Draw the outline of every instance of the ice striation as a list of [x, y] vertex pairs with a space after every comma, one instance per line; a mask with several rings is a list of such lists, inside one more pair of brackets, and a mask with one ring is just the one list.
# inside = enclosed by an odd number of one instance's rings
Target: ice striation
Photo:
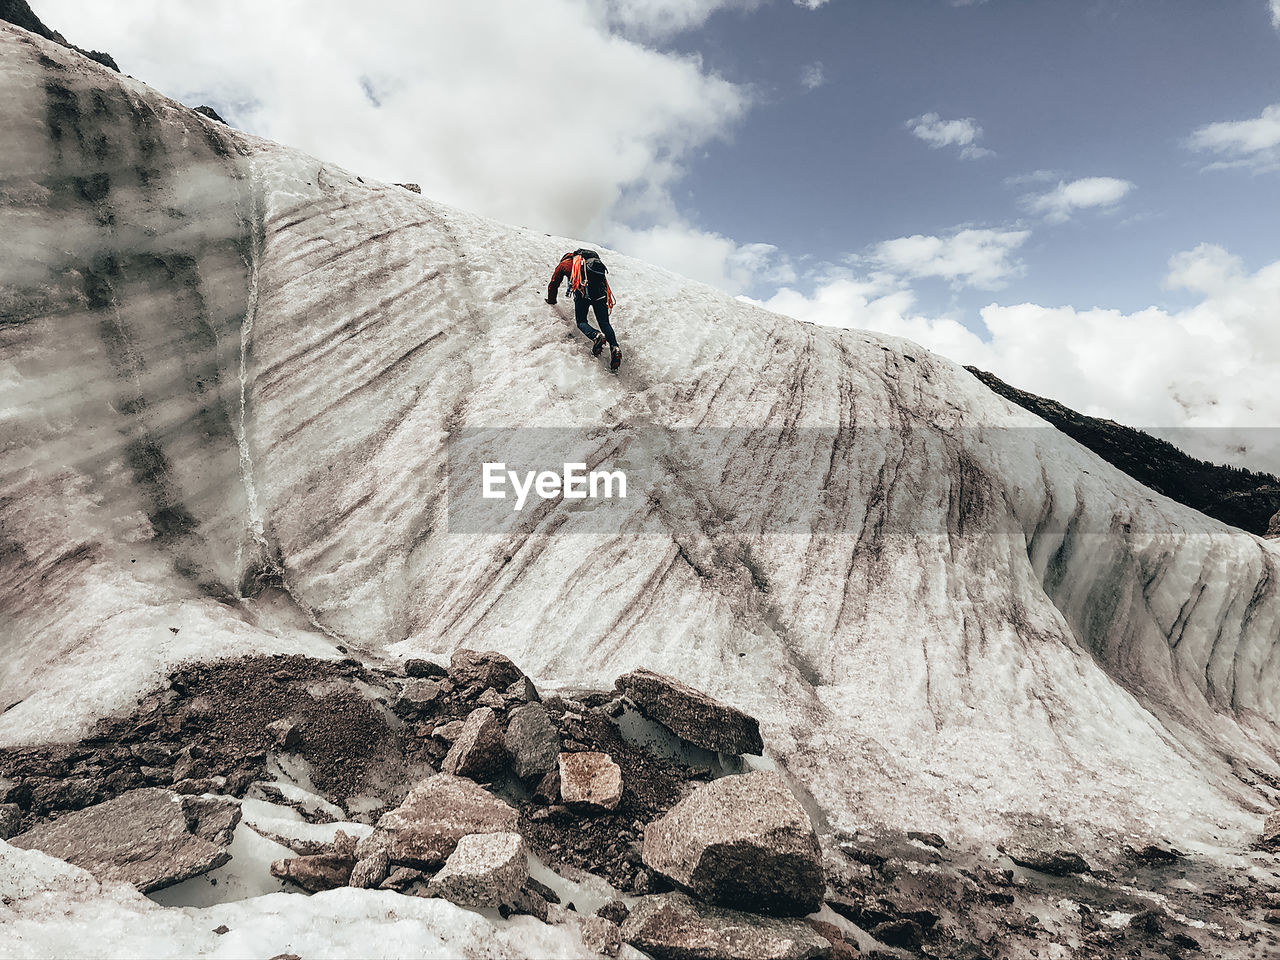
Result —
[[[565, 307], [540, 301], [552, 264], [580, 242], [491, 222], [228, 128], [27, 32], [0, 23], [0, 451], [0, 744], [81, 736], [97, 717], [127, 708], [180, 660], [257, 652], [445, 659], [460, 646], [504, 652], [545, 688], [609, 687], [625, 671], [652, 667], [758, 716], [767, 753], [807, 795], [820, 830], [875, 826], [936, 831], [975, 844], [1045, 830], [1086, 850], [1147, 837], [1199, 850], [1252, 837], [1276, 794], [1248, 768], [1276, 775], [1280, 619], [1275, 544], [1234, 530], [1153, 493], [987, 389], [959, 366], [901, 339], [802, 324], [608, 251], [627, 363], [616, 377], [591, 358]], [[484, 450], [478, 429], [567, 430], [589, 465], [632, 466], [644, 489], [610, 514], [564, 500], [537, 501], [493, 529], [461, 523], [457, 452]]]

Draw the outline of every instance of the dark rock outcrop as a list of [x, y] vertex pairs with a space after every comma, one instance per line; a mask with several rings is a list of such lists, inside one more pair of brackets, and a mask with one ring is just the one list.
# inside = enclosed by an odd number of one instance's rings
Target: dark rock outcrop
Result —
[[[36, 849], [79, 866], [103, 881], [121, 880], [132, 884], [145, 894], [199, 875], [226, 863], [231, 858], [224, 847], [194, 833], [189, 822], [186, 800], [165, 789], [145, 788], [126, 792], [116, 798], [40, 825], [12, 839], [12, 845], [25, 849]], [[237, 807], [234, 818], [205, 806], [192, 815], [198, 829], [212, 834], [229, 840], [230, 828], [240, 813]]]
[[225, 125], [227, 125], [227, 121], [212, 107], [207, 105], [201, 105], [194, 108], [195, 112]]
[[530, 703], [512, 710], [509, 716], [505, 737], [506, 752], [510, 755], [513, 770], [520, 779], [541, 778], [556, 765], [561, 748], [560, 736], [548, 716], [546, 709], [540, 703]]
[[633, 701], [646, 716], [666, 727], [688, 742], [707, 749], [729, 754], [763, 754], [763, 744], [757, 720], [742, 712], [672, 678], [646, 669], [639, 669], [619, 677], [614, 686]]
[[476, 779], [482, 779], [496, 772], [506, 763], [507, 755], [503, 729], [493, 710], [487, 706], [471, 711], [444, 759], [441, 768], [444, 773]]
[[477, 651], [466, 649], [459, 649], [452, 655], [448, 672], [450, 678], [459, 690], [477, 693], [485, 689], [503, 691], [524, 677], [523, 672], [507, 657], [495, 651]]
[[777, 773], [760, 771], [718, 779], [700, 788], [646, 828], [642, 854], [644, 864], [707, 902], [755, 912], [799, 916], [815, 911], [821, 902], [825, 881], [819, 844], [809, 817]]
[[68, 42], [62, 34], [47, 27], [32, 10], [26, 0], [0, 0], [0, 20], [6, 21], [77, 52], [102, 65], [119, 72], [119, 67], [109, 54], [99, 51], [86, 50]]

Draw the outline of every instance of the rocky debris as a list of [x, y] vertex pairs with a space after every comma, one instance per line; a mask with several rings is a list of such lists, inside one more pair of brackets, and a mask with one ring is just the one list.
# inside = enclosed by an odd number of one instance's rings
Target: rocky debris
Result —
[[495, 651], [480, 652], [467, 649], [459, 649], [452, 654], [448, 673], [455, 686], [466, 695], [476, 695], [486, 689], [502, 691], [524, 678], [523, 672], [507, 657]]
[[1271, 539], [1280, 538], [1280, 510], [1279, 510], [1271, 516], [1264, 534], [1266, 538]]
[[420, 712], [429, 709], [446, 691], [445, 682], [438, 679], [412, 679], [405, 684], [401, 691], [396, 704], [397, 708], [406, 711]]
[[302, 743], [301, 733], [296, 723], [282, 719], [274, 721], [266, 726], [270, 733], [274, 744], [277, 748], [287, 751], [296, 750]]
[[592, 955], [616, 956], [620, 951], [622, 944], [621, 932], [617, 924], [598, 915], [584, 915], [569, 909], [553, 906], [548, 908], [547, 921], [554, 924], [572, 926]]
[[[421, 871], [406, 867], [399, 867], [392, 870], [388, 876], [378, 884], [378, 889], [391, 890], [399, 892], [406, 890], [415, 883], [426, 879], [426, 875]], [[355, 876], [353, 871], [353, 881]]]
[[119, 73], [119, 67], [111, 56], [105, 52], [84, 49], [68, 42], [60, 32], [49, 29], [32, 10], [26, 0], [0, 0], [0, 20], [4, 20], [79, 53], [94, 61]]
[[11, 803], [0, 804], [0, 840], [8, 840], [17, 834], [21, 827], [21, 809], [17, 804]]
[[559, 753], [558, 760], [560, 795], [565, 804], [614, 810], [622, 799], [623, 783], [621, 769], [608, 754], [596, 752], [579, 752], [575, 753]]
[[359, 860], [354, 866], [349, 877], [348, 885], [355, 888], [369, 889], [376, 888], [389, 878], [391, 865], [389, 855], [384, 851], [377, 851], [367, 858]]
[[[224, 864], [231, 858], [224, 847], [191, 832], [185, 802], [170, 790], [146, 788], [126, 792], [116, 798], [40, 825], [11, 839], [12, 845], [25, 849], [36, 849], [85, 869], [102, 881], [121, 880], [132, 884], [145, 893], [197, 876]], [[217, 818], [206, 810], [205, 822], [197, 814], [196, 823], [211, 823]]]
[[675, 893], [641, 898], [621, 928], [622, 939], [659, 960], [719, 960], [730, 957], [740, 960], [806, 960], [830, 957], [832, 945], [803, 920], [766, 917], [701, 904], [682, 894]]
[[419, 184], [415, 183], [395, 183], [394, 185], [402, 188], [417, 194], [421, 194], [421, 188]]
[[445, 722], [438, 725], [432, 729], [431, 737], [452, 745], [456, 741], [461, 734], [466, 722], [460, 719]]
[[480, 707], [470, 713], [443, 761], [441, 768], [443, 773], [476, 779], [484, 779], [504, 766], [507, 759], [503, 727], [490, 707]]
[[518, 814], [514, 808], [468, 779], [442, 773], [426, 779], [413, 788], [400, 806], [382, 815], [373, 833], [360, 842], [357, 848], [358, 860], [368, 859], [384, 851], [393, 865], [430, 869], [441, 866], [453, 851], [462, 837], [471, 834], [508, 833], [517, 831]]
[[624, 901], [620, 900], [612, 900], [602, 906], [596, 911], [596, 915], [609, 920], [619, 927], [626, 920], [630, 913], [630, 909]]
[[513, 701], [530, 702], [538, 702], [542, 699], [535, 686], [528, 677], [522, 677], [510, 685], [503, 693], [506, 698]]
[[508, 906], [518, 903], [522, 888], [529, 879], [527, 853], [523, 838], [517, 832], [473, 834], [462, 837], [440, 871], [428, 885], [427, 895], [441, 897], [461, 906], [472, 907], [491, 907]]
[[861, 955], [856, 945], [847, 941], [842, 931], [833, 924], [821, 920], [810, 918], [808, 922], [815, 932], [831, 945], [831, 960], [859, 960]]
[[404, 672], [407, 677], [414, 678], [444, 678], [448, 676], [448, 670], [444, 666], [425, 659], [412, 658], [407, 660], [404, 665]]
[[207, 105], [201, 105], [194, 108], [195, 112], [207, 117], [217, 122], [227, 125], [227, 121], [212, 107]]
[[339, 888], [349, 884], [356, 861], [352, 857], [326, 853], [274, 861], [270, 867], [271, 874], [280, 879], [289, 881], [310, 893]]
[[920, 924], [912, 919], [903, 918], [883, 922], [872, 928], [870, 932], [874, 938], [887, 945], [904, 948], [916, 948], [923, 942], [923, 930]]
[[539, 703], [529, 703], [512, 710], [509, 715], [505, 737], [505, 748], [511, 759], [512, 768], [517, 777], [523, 780], [544, 776], [556, 766], [561, 748], [561, 740], [544, 707]]
[[1275, 810], [1266, 817], [1261, 836], [1260, 845], [1268, 849], [1280, 848], [1280, 810]]
[[697, 746], [727, 754], [762, 755], [763, 747], [758, 721], [740, 710], [723, 703], [668, 676], [640, 668], [616, 679], [615, 687], [636, 704], [646, 716], [671, 730], [682, 739]]
[[946, 846], [945, 840], [940, 835], [930, 832], [912, 831], [908, 831], [907, 834], [908, 839], [936, 849], [940, 849]]
[[803, 915], [816, 910], [826, 888], [820, 848], [811, 820], [779, 775], [768, 770], [713, 780], [673, 807], [665, 816], [646, 827], [642, 856], [644, 864], [709, 903], [770, 914]]
[[1083, 857], [1073, 851], [1062, 849], [1045, 849], [1017, 844], [1006, 844], [1000, 848], [1015, 864], [1047, 874], [1058, 876], [1090, 872], [1090, 867]]

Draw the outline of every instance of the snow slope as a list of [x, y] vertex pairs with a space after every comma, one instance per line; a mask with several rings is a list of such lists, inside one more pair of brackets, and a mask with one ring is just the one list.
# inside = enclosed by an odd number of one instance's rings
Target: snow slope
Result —
[[[368, 659], [446, 654], [458, 646], [501, 649], [546, 685], [604, 685], [637, 665], [672, 673], [760, 716], [769, 750], [835, 828], [887, 825], [977, 842], [1048, 829], [1094, 849], [1139, 836], [1195, 846], [1244, 843], [1276, 796], [1246, 768], [1277, 771], [1277, 548], [1157, 496], [987, 389], [958, 366], [897, 338], [804, 325], [607, 250], [627, 362], [616, 377], [590, 356], [566, 306], [541, 303], [552, 265], [579, 242], [491, 222], [229, 129], [26, 32], [0, 24], [0, 172], [0, 708], [0, 743], [78, 736], [99, 715], [129, 707], [178, 660], [265, 650], [334, 656], [337, 643]], [[610, 514], [554, 500], [490, 528], [452, 523], [469, 493], [449, 464], [476, 471], [474, 428], [518, 428], [527, 447], [563, 427], [590, 464], [633, 464], [644, 489]]]

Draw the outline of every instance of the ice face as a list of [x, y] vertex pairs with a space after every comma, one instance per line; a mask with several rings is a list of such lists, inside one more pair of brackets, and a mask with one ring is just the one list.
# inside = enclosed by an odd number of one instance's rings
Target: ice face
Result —
[[[830, 827], [880, 823], [982, 842], [1044, 823], [1087, 842], [1154, 834], [1188, 846], [1245, 837], [1273, 795], [1234, 776], [1230, 761], [1274, 771], [1277, 633], [1276, 548], [1161, 498], [987, 390], [960, 367], [901, 339], [803, 325], [606, 250], [626, 363], [614, 376], [572, 325], [572, 305], [541, 300], [559, 254], [582, 243], [488, 221], [226, 128], [21, 31], [0, 25], [3, 103], [0, 343], [0, 632], [0, 743], [78, 736], [99, 715], [126, 708], [179, 660], [271, 651], [333, 656], [338, 643], [372, 660], [479, 647], [503, 651], [544, 685], [599, 686], [640, 665], [670, 673], [760, 717], [768, 746]], [[451, 457], [475, 431], [569, 432], [573, 461], [641, 478], [618, 509], [539, 498], [506, 526], [458, 528]]]

